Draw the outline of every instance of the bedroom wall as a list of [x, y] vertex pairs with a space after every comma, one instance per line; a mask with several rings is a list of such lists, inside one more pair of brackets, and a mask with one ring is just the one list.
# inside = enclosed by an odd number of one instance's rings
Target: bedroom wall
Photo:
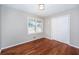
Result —
[[[19, 10], [13, 9], [8, 7], [2, 6], [2, 11], [1, 18], [2, 16], [1, 22], [2, 20], [1, 24], [2, 22], [1, 27], [2, 25], [1, 30], [2, 30], [1, 33], [2, 37], [1, 42], [1, 47], [2, 49], [5, 48], [9, 47], [14, 46], [21, 43], [30, 41], [35, 39], [42, 38], [43, 37], [43, 33], [33, 34], [35, 35], [31, 34], [33, 35], [28, 35], [27, 33], [27, 29], [26, 25], [27, 21], [25, 20], [27, 20], [27, 16], [29, 16], [38, 17], [36, 16], [27, 14], [27, 13]], [[34, 39], [34, 37], [35, 37], [35, 38]]]
[[0, 6], [0, 50], [1, 48], [1, 4]]
[[44, 36], [47, 38], [51, 39], [51, 19], [50, 18], [46, 18], [44, 21], [44, 34], [45, 32]]
[[74, 46], [79, 48], [79, 25], [78, 27], [79, 23], [79, 8], [75, 8], [73, 9], [64, 11], [53, 15], [47, 18], [46, 17], [45, 23], [48, 22], [49, 22], [49, 24], [45, 26], [45, 35], [49, 38], [51, 38], [51, 33], [50, 35], [51, 31], [51, 26], [50, 28], [51, 24], [51, 21], [50, 21], [52, 18], [64, 15], [70, 15], [70, 45]]
[[71, 38], [70, 43], [74, 45], [79, 47], [79, 9], [78, 9], [74, 11], [73, 12], [71, 15], [71, 23], [70, 21], [71, 25], [70, 23], [71, 28], [70, 26], [71, 32], [71, 36], [70, 34]]

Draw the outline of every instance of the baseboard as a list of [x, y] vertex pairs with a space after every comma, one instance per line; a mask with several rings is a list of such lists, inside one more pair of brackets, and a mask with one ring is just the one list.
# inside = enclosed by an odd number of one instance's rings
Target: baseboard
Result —
[[[59, 42], [67, 44], [70, 46], [74, 47], [79, 49], [79, 46], [78, 46], [68, 43], [60, 41]], [[47, 37], [47, 38], [52, 40], [51, 38]], [[56, 39], [52, 39], [54, 40]], [[58, 41], [57, 39], [56, 41]]]
[[[33, 41], [33, 40], [30, 40], [25, 42], [22, 42], [22, 43], [18, 43], [19, 44], [11, 45], [11, 46], [7, 46], [7, 47], [1, 48], [2, 51], [3, 49], [11, 48], [11, 47], [17, 46], [17, 45], [23, 44], [28, 42]], [[69, 43], [69, 44], [68, 43], [64, 43], [70, 45], [71, 46], [79, 49], [79, 46], [75, 46], [75, 45]], [[48, 37], [45, 37], [45, 38], [52, 40], [51, 38]], [[37, 40], [37, 39], [34, 39], [34, 40]], [[63, 44], [64, 42], [62, 42]], [[41, 38], [38, 38], [41, 39]], [[43, 37], [44, 38], [44, 37]], [[60, 42], [60, 41], [59, 41]]]
[[53, 40], [49, 37], [44, 37], [51, 40]]
[[71, 44], [67, 44], [71, 46], [79, 49], [79, 46], [78, 46]]
[[[33, 40], [29, 40], [25, 42], [23, 42], [13, 45], [2, 48], [1, 49], [1, 50], [13, 47], [26, 43], [34, 40], [36, 40], [38, 39], [33, 39]], [[40, 37], [39, 39], [41, 39]], [[44, 38], [44, 37], [43, 36], [43, 38]]]
[[23, 44], [28, 42], [30, 41], [26, 41], [26, 42], [19, 43], [14, 45], [11, 45], [0, 49], [2, 50], [13, 47], [17, 46], [21, 44]]

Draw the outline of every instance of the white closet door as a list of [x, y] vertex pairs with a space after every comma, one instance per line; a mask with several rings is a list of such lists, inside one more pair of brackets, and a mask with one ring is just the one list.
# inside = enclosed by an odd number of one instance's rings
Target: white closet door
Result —
[[62, 16], [54, 18], [51, 20], [51, 38], [65, 43], [69, 43], [70, 37], [70, 22], [69, 15], [64, 15], [66, 16]]

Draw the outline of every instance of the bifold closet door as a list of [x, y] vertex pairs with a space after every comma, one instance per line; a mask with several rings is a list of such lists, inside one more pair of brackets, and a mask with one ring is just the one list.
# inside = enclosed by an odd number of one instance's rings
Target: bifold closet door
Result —
[[56, 40], [59, 41], [66, 43], [69, 43], [70, 37], [70, 19], [69, 15], [66, 15], [57, 17], [51, 19], [51, 38]]

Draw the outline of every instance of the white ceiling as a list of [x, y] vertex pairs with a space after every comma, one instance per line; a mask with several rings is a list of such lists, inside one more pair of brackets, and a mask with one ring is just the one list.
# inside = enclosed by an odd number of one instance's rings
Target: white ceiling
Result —
[[39, 5], [37, 4], [13, 4], [11, 5], [6, 5], [6, 6], [18, 9], [24, 11], [25, 11], [31, 14], [37, 15], [41, 17], [45, 17], [50, 16], [53, 14], [61, 12], [67, 10], [74, 8], [79, 6], [79, 5], [75, 4], [45, 4], [45, 10], [39, 10]]

